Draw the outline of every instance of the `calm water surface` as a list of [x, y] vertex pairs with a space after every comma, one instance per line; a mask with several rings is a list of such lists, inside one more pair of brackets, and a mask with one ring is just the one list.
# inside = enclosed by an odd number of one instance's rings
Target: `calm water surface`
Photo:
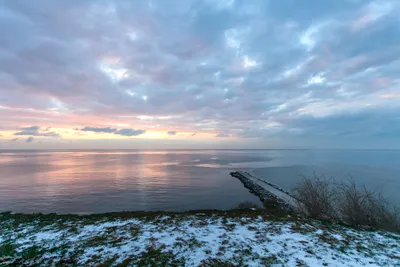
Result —
[[38, 151], [0, 151], [0, 211], [28, 212], [87, 213], [134, 210], [165, 210], [178, 211], [194, 209], [229, 209], [244, 201], [259, 201], [245, 189], [239, 181], [229, 176], [229, 172], [235, 170], [245, 170], [250, 171], [288, 189], [292, 188], [299, 178], [299, 174], [310, 174], [314, 171], [341, 179], [347, 179], [350, 174], [357, 182], [362, 182], [373, 188], [383, 188], [386, 194], [394, 201], [400, 203], [399, 191], [400, 187], [400, 151], [356, 150], [340, 151], [336, 150], [202, 150], [171, 151], [68, 151], [60, 152]]

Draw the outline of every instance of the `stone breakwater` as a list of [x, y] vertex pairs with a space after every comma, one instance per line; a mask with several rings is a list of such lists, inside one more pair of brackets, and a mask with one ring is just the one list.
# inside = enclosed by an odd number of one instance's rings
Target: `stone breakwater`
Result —
[[246, 188], [248, 188], [250, 192], [260, 198], [261, 201], [266, 205], [283, 209], [283, 210], [295, 212], [298, 210], [298, 201], [288, 192], [279, 187], [278, 186], [255, 177], [248, 173], [238, 171], [240, 172], [231, 172], [230, 175], [240, 180]]
[[294, 197], [291, 193], [285, 190], [274, 184], [264, 180], [260, 179], [246, 172], [246, 174], [248, 174], [248, 175], [253, 177], [261, 182], [266, 184], [286, 194], [292, 197]]

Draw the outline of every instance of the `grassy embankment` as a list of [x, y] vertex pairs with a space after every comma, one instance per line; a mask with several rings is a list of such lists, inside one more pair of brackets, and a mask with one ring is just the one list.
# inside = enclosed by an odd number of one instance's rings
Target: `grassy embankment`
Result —
[[283, 266], [400, 266], [400, 235], [382, 231], [355, 229], [334, 223], [302, 218], [295, 215], [262, 209], [248, 210], [212, 211], [197, 211], [181, 213], [159, 212], [128, 212], [80, 216], [76, 215], [34, 215], [2, 213], [0, 217], [0, 266], [163, 266], [268, 266], [272, 265]]

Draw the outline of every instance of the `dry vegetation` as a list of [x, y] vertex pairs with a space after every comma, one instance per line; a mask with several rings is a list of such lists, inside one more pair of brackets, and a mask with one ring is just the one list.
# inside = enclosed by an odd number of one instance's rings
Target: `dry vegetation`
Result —
[[389, 203], [383, 196], [381, 191], [375, 191], [368, 189], [364, 186], [357, 186], [351, 178], [348, 182], [335, 183], [332, 177], [318, 176], [314, 173], [313, 177], [308, 177], [302, 176], [302, 181], [297, 184], [294, 191], [295, 197], [304, 204], [300, 209], [304, 215], [312, 218], [333, 220], [347, 224], [353, 227], [368, 227], [384, 229], [386, 230], [400, 232], [400, 217], [399, 208]]
[[245, 209], [256, 209], [260, 207], [256, 204], [249, 201], [245, 201], [240, 203], [239, 203], [235, 209], [240, 209], [238, 210]]

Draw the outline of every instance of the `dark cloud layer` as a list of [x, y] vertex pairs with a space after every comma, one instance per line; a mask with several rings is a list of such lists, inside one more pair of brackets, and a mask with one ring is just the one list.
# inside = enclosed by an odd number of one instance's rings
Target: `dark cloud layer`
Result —
[[127, 129], [121, 129], [119, 130], [114, 132], [114, 134], [124, 136], [138, 136], [143, 134], [147, 131], [143, 130]]
[[167, 134], [171, 136], [174, 136], [178, 133], [175, 131], [168, 131]]
[[21, 130], [26, 131], [35, 131], [35, 132], [39, 130], [41, 128], [38, 126], [29, 126], [31, 127], [26, 127], [20, 128]]
[[20, 131], [22, 132], [18, 132], [14, 133], [14, 135], [29, 136], [35, 136], [52, 137], [59, 137], [60, 135], [58, 133], [54, 132], [50, 132], [42, 133], [35, 131]]
[[[0, 123], [11, 129], [20, 125], [41, 124], [47, 116], [54, 122], [62, 122], [85, 132], [110, 133], [123, 136], [138, 136], [155, 127], [165, 132], [171, 129], [181, 132], [210, 133], [217, 137], [229, 136], [249, 139], [260, 138], [267, 142], [272, 138], [296, 140], [305, 144], [313, 143], [314, 137], [324, 136], [328, 145], [343, 141], [384, 138], [399, 142], [400, 82], [398, 75], [400, 64], [400, 26], [398, 18], [400, 3], [395, 0], [356, 1], [352, 0], [324, 1], [315, 0], [305, 1], [182, 0], [126, 1], [113, 0], [61, 1], [34, 0], [0, 1], [0, 111]], [[58, 137], [58, 132], [40, 131], [39, 125], [19, 129], [15, 135]], [[111, 128], [107, 125], [131, 125], [143, 130]], [[128, 123], [118, 124], [118, 120], [132, 120]]]
[[87, 126], [79, 130], [82, 131], [87, 132], [106, 133], [114, 133], [115, 135], [128, 136], [138, 136], [145, 133], [147, 131], [143, 130], [137, 130], [129, 128], [121, 129], [117, 130], [119, 129], [109, 127], [103, 128], [93, 127]]
[[34, 136], [51, 137], [60, 137], [60, 134], [59, 134], [55, 132], [40, 132], [40, 127], [38, 126], [32, 126], [28, 127], [25, 127], [21, 128], [22, 131], [14, 133], [14, 135], [27, 136]]
[[104, 128], [92, 127], [87, 126], [79, 130], [82, 131], [89, 132], [106, 133], [113, 133], [117, 131], [117, 129], [116, 128], [112, 128], [108, 127]]

